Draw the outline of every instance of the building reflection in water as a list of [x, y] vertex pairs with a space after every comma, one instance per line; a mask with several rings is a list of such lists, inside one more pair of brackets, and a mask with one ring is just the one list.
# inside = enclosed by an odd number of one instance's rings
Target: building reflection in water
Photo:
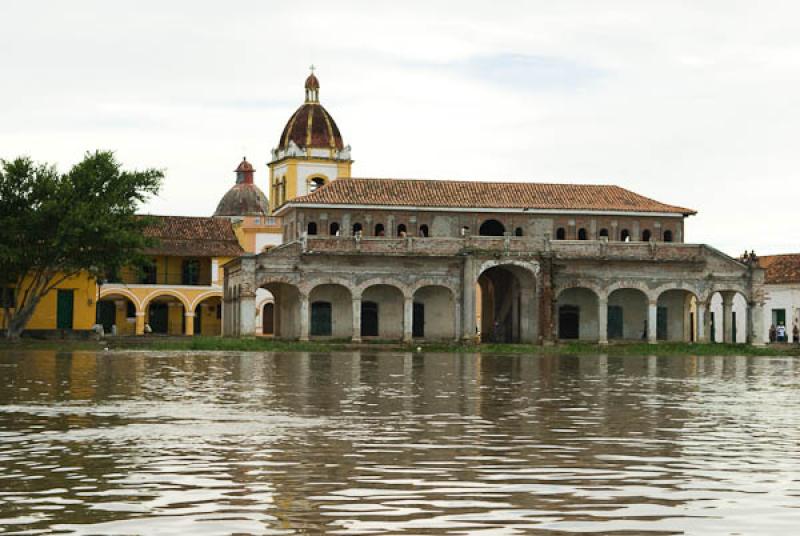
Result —
[[[665, 532], [685, 529], [681, 521], [691, 515], [695, 525], [710, 516], [724, 521], [731, 503], [745, 509], [754, 491], [747, 487], [759, 479], [784, 480], [799, 460], [789, 441], [800, 424], [796, 405], [787, 396], [799, 384], [800, 367], [795, 360], [734, 357], [641, 357], [387, 353], [111, 353], [38, 351], [0, 355], [0, 518], [31, 518], [20, 531], [91, 525], [94, 533], [139, 533], [142, 515], [154, 529], [181, 522], [185, 533], [210, 518], [235, 519], [240, 533], [282, 529], [301, 533], [406, 531], [428, 533], [508, 526], [524, 529]], [[780, 521], [781, 508], [800, 506], [790, 490], [771, 490], [776, 503], [762, 507]], [[33, 509], [42, 496], [52, 497], [53, 512]], [[777, 431], [767, 444], [758, 431]], [[712, 499], [724, 487], [725, 501]]]

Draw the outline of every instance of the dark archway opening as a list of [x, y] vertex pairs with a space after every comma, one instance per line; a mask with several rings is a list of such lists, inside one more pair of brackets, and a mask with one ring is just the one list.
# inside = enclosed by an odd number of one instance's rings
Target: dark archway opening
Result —
[[425, 306], [423, 303], [413, 302], [412, 334], [413, 338], [424, 338], [425, 334], [424, 325], [425, 327]]
[[578, 240], [587, 240], [588, 236], [587, 232], [585, 228], [580, 228], [578, 231]]
[[562, 227], [557, 229], [556, 234], [556, 240], [565, 240], [566, 238], [566, 233], [565, 229]]
[[340, 232], [340, 227], [338, 223], [336, 222], [332, 222], [329, 227], [329, 232], [330, 236], [339, 236]]
[[523, 303], [523, 295], [531, 295], [534, 291], [533, 276], [523, 269], [515, 266], [495, 266], [484, 271], [478, 279], [479, 295], [476, 312], [480, 317], [478, 324], [483, 342], [513, 343], [523, 341], [531, 337], [530, 328], [534, 314], [527, 300]]
[[666, 242], [672, 242], [673, 240], [673, 234], [671, 230], [665, 230], [663, 234], [663, 241]]
[[317, 235], [317, 226], [316, 222], [309, 222], [307, 225], [307, 234], [310, 236]]
[[502, 223], [494, 219], [490, 219], [482, 223], [479, 229], [479, 234], [482, 236], [503, 236], [505, 232], [505, 228]]

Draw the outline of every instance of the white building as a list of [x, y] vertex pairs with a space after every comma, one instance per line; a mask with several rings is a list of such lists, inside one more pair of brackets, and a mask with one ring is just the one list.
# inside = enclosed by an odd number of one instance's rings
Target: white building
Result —
[[771, 325], [777, 326], [781, 324], [785, 325], [790, 341], [794, 324], [800, 324], [800, 253], [760, 257], [759, 263], [765, 270], [765, 283], [766, 301], [764, 309], [764, 336], [767, 337]]

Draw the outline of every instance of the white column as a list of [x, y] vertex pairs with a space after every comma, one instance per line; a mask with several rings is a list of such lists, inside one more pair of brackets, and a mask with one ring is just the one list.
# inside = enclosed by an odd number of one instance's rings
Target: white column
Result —
[[454, 339], [457, 343], [462, 337], [461, 328], [461, 303], [459, 299], [454, 299]]
[[733, 294], [726, 292], [722, 293], [723, 317], [723, 343], [732, 343], [733, 342]]
[[648, 306], [648, 313], [647, 336], [648, 343], [653, 344], [657, 344], [657, 301], [649, 301]]
[[598, 342], [602, 345], [608, 344], [608, 323], [607, 319], [608, 309], [608, 302], [607, 297], [603, 296], [598, 299]]
[[750, 305], [751, 311], [749, 317], [751, 324], [748, 328], [751, 334], [750, 339], [751, 344], [758, 346], [762, 346], [766, 344], [764, 336], [764, 328], [763, 321], [764, 309], [763, 304], [754, 302]]
[[403, 342], [412, 342], [413, 310], [413, 297], [407, 295], [404, 299], [404, 309], [403, 332]]
[[309, 296], [300, 292], [299, 298], [300, 304], [300, 324], [299, 341], [309, 341], [309, 323], [310, 319], [309, 308]]
[[695, 321], [696, 325], [696, 340], [699, 342], [707, 342], [706, 318], [707, 312], [707, 307], [705, 303], [698, 300], [696, 310], [696, 317]]
[[241, 293], [238, 301], [239, 323], [239, 329], [238, 334], [241, 336], [251, 337], [255, 336], [255, 323], [256, 319], [255, 292]]
[[468, 342], [472, 342], [476, 334], [476, 293], [475, 288], [476, 282], [473, 277], [473, 267], [474, 261], [468, 257], [465, 262], [462, 279], [463, 309], [462, 307], [463, 322], [462, 324], [463, 328], [462, 339]]
[[352, 342], [361, 342], [361, 308], [362, 302], [360, 296], [354, 296], [352, 299], [352, 319], [353, 323], [352, 330]]

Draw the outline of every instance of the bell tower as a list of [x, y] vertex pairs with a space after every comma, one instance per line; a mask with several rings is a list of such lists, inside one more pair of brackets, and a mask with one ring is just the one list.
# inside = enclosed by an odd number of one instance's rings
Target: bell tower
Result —
[[305, 101], [290, 118], [281, 135], [278, 147], [272, 150], [272, 159], [269, 163], [270, 175], [269, 207], [271, 213], [281, 205], [294, 198], [306, 195], [335, 179], [350, 176], [352, 163], [350, 147], [344, 145], [339, 129], [332, 117], [319, 102], [320, 85], [312, 64], [310, 73], [305, 82]]

